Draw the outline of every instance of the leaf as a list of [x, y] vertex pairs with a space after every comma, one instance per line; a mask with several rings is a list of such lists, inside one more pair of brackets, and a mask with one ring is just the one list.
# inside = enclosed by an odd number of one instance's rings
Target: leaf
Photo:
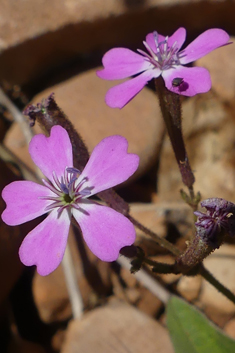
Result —
[[228, 337], [218, 328], [193, 306], [187, 303], [178, 297], [172, 296], [167, 305], [167, 324], [173, 345], [176, 353], [235, 353], [235, 341]]

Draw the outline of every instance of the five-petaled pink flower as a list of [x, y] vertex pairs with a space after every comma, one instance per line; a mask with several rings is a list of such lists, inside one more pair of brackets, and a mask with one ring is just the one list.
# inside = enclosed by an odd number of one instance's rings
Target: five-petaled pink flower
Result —
[[105, 138], [94, 149], [87, 164], [81, 173], [73, 167], [72, 146], [67, 131], [60, 126], [54, 126], [51, 130], [51, 134], [48, 138], [42, 134], [34, 136], [30, 142], [29, 151], [34, 162], [49, 180], [43, 180], [44, 186], [30, 181], [16, 181], [6, 186], [2, 192], [2, 196], [7, 205], [1, 217], [5, 223], [12, 226], [24, 223], [49, 212], [48, 216], [26, 236], [21, 245], [19, 252], [20, 259], [27, 266], [36, 265], [39, 274], [46, 275], [55, 270], [62, 260], [65, 250], [72, 215], [79, 225], [83, 234], [84, 239], [91, 251], [99, 258], [104, 261], [112, 261], [116, 260], [122, 247], [132, 245], [135, 240], [135, 232], [133, 224], [123, 215], [108, 207], [99, 204], [87, 198], [101, 191], [112, 187], [128, 179], [137, 169], [139, 162], [139, 156], [127, 153], [128, 143], [124, 137], [116, 135]]
[[229, 35], [224, 31], [220, 29], [210, 29], [201, 34], [190, 44], [184, 49], [180, 51], [186, 37], [186, 30], [180, 27], [171, 37], [165, 37], [155, 32], [149, 33], [143, 43], [146, 48], [148, 53], [138, 49], [138, 54], [126, 48], [114, 48], [108, 51], [104, 56], [102, 61], [104, 68], [96, 73], [100, 78], [108, 80], [123, 79], [133, 75], [139, 75], [110, 89], [106, 95], [106, 101], [107, 105], [113, 108], [123, 108], [152, 78], [156, 78], [162, 75], [167, 89], [178, 94], [189, 96], [209, 91], [211, 87], [211, 82], [210, 75], [207, 69], [200, 67], [184, 67], [183, 65], [190, 63], [202, 57], [215, 49], [228, 43]]

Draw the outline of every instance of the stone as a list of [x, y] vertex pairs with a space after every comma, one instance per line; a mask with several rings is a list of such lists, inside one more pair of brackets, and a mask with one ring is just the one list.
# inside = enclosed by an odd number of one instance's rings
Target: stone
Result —
[[[233, 59], [235, 54], [235, 48], [233, 44], [227, 45], [219, 49], [214, 51], [196, 61], [196, 66], [202, 66], [208, 69], [210, 73], [212, 82], [212, 90], [221, 98], [226, 102], [230, 104], [234, 105], [233, 101], [235, 96], [235, 64]], [[231, 43], [234, 43], [235, 37], [231, 37]]]
[[225, 333], [231, 337], [231, 338], [235, 339], [235, 319], [233, 318], [227, 322], [224, 328]]
[[[179, 1], [171, 0], [125, 0], [121, 1], [113, 0], [89, 0], [85, 1], [67, 0], [33, 0], [20, 0], [13, 2], [6, 0], [1, 0], [0, 31], [1, 35], [0, 42], [0, 79], [9, 81], [13, 84], [24, 84], [41, 77], [56, 67], [71, 63], [75, 60], [84, 58], [84, 53], [92, 53], [98, 49], [103, 51], [115, 46], [131, 46], [135, 48], [140, 48], [141, 44], [149, 30], [158, 30], [161, 34], [169, 35], [181, 25], [187, 25], [188, 37], [194, 38], [206, 28], [213, 27], [226, 24], [227, 29], [233, 31], [234, 23], [231, 14], [233, 10], [233, 3], [224, 0], [219, 2], [199, 0], [183, 0]], [[219, 12], [223, 21], [217, 21]], [[194, 20], [200, 17], [200, 21]]]
[[136, 303], [136, 308], [137, 308], [142, 312], [151, 317], [155, 318], [159, 316], [159, 314], [163, 308], [163, 305], [160, 299], [155, 296], [152, 292], [145, 288], [140, 285], [139, 288], [139, 297], [137, 302]]
[[[224, 244], [221, 248], [217, 250], [204, 260], [204, 264], [207, 270], [217, 279], [233, 293], [235, 294], [235, 245], [230, 245]], [[203, 278], [201, 291], [199, 299], [202, 304], [204, 308], [208, 308], [218, 313], [229, 315], [235, 314], [235, 305], [221, 293]]]
[[200, 292], [202, 279], [201, 276], [197, 275], [199, 276], [190, 277], [186, 276], [182, 276], [177, 284], [177, 290], [182, 296], [182, 297], [191, 302], [196, 300], [198, 297]]
[[[57, 103], [69, 118], [86, 143], [90, 152], [103, 138], [115, 134], [119, 134], [127, 138], [129, 142], [129, 152], [136, 153], [140, 156], [140, 165], [138, 170], [135, 175], [137, 177], [143, 174], [155, 163], [158, 158], [164, 132], [164, 127], [157, 98], [148, 88], [144, 89], [131, 103], [121, 110], [109, 108], [104, 102], [106, 91], [114, 84], [107, 81], [99, 79], [96, 75], [96, 70], [92, 69], [47, 89], [35, 97], [33, 102], [37, 103], [46, 98], [53, 92], [55, 93], [55, 99]], [[5, 141], [6, 145], [28, 164], [29, 155], [25, 151], [27, 147], [23, 141], [19, 128], [14, 125], [7, 134]]]
[[129, 305], [115, 300], [113, 300], [107, 305], [94, 310], [88, 313], [80, 320], [74, 320], [70, 322], [63, 347], [60, 353], [71, 353], [76, 352], [83, 353], [112, 353], [128, 351], [130, 353], [139, 353], [144, 351], [146, 353], [173, 353], [174, 351], [167, 330], [161, 326], [158, 322]]

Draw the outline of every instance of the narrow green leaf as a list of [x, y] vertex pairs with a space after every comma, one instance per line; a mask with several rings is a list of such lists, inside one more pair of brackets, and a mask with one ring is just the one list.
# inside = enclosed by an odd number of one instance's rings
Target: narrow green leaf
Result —
[[178, 297], [172, 296], [167, 306], [167, 324], [176, 353], [235, 353], [235, 341], [228, 337], [218, 328], [193, 306], [187, 303]]

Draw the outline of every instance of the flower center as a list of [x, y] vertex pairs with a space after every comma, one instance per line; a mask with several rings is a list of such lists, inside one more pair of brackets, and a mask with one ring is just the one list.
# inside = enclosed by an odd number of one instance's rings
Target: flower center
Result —
[[138, 48], [138, 52], [144, 56], [152, 65], [161, 70], [166, 70], [174, 67], [180, 64], [179, 56], [178, 52], [177, 41], [171, 46], [168, 45], [168, 37], [165, 37], [164, 41], [159, 42], [159, 37], [157, 31], [153, 32], [153, 33], [156, 50], [154, 50], [150, 47], [148, 43], [144, 41], [143, 43], [146, 48], [148, 52], [148, 53], [145, 52], [139, 49]]
[[81, 172], [75, 168], [71, 167], [66, 167], [64, 174], [65, 175], [61, 177], [60, 181], [55, 173], [53, 173], [53, 181], [47, 181], [43, 179], [44, 186], [45, 185], [56, 195], [54, 196], [43, 197], [43, 199], [52, 200], [51, 204], [47, 206], [46, 210], [49, 211], [57, 207], [59, 215], [64, 209], [73, 207], [79, 210], [79, 202], [83, 198], [85, 198], [91, 194], [92, 187], [84, 187], [84, 183], [88, 181], [88, 178], [83, 178], [77, 185], [77, 180]]
[[207, 229], [208, 235], [211, 237], [219, 230], [222, 228], [228, 230], [229, 226], [228, 221], [232, 214], [232, 213], [224, 211], [218, 208], [214, 208], [216, 209], [207, 209], [206, 215], [202, 213], [198, 211], [197, 210], [194, 214], [198, 216], [198, 221], [194, 224], [197, 226], [203, 227], [203, 228]]

